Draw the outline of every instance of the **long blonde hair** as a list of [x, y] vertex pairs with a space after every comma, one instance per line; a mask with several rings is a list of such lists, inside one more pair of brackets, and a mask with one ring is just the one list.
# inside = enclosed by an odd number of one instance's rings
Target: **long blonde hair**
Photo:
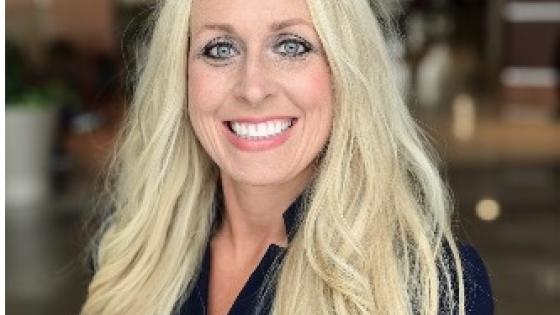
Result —
[[[382, 6], [377, 2], [362, 0], [331, 1], [308, 0], [308, 6], [329, 62], [335, 94], [333, 129], [305, 204], [300, 225], [278, 270], [273, 314], [436, 314], [442, 309], [464, 315], [464, 294], [461, 264], [456, 243], [451, 235], [449, 197], [425, 141], [404, 104], [394, 81], [393, 66], [378, 19]], [[186, 115], [186, 74], [191, 0], [168, 0], [160, 4], [145, 64], [137, 84], [133, 101], [110, 172], [110, 197], [113, 213], [105, 219], [94, 254], [96, 271], [81, 314], [170, 314], [177, 310], [194, 285], [215, 215], [213, 202], [216, 191], [218, 169], [197, 141]]]

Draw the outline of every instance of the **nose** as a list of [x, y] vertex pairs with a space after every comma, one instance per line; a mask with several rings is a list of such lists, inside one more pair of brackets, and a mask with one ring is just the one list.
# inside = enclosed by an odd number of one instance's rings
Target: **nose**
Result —
[[239, 76], [238, 81], [235, 87], [235, 93], [238, 99], [252, 106], [256, 106], [262, 104], [267, 99], [274, 95], [276, 89], [272, 71], [267, 65], [265, 60], [258, 54], [254, 54], [246, 58], [243, 65], [239, 70]]

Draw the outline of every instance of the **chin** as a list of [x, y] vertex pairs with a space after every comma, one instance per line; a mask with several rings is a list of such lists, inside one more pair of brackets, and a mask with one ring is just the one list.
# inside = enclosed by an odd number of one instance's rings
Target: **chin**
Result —
[[233, 181], [239, 184], [254, 186], [274, 186], [284, 184], [290, 182], [291, 178], [285, 174], [268, 173], [264, 173], [260, 172], [259, 173], [253, 172], [247, 173], [236, 173], [228, 175], [231, 179]]
[[270, 167], [258, 168], [252, 167], [247, 169], [238, 166], [225, 169], [221, 168], [221, 174], [222, 180], [228, 180], [232, 182], [232, 184], [238, 184], [254, 186], [275, 186], [287, 184], [294, 185], [298, 185], [298, 183], [305, 182], [307, 177], [310, 177], [310, 170], [306, 169], [300, 170], [288, 169], [284, 169], [281, 167]]

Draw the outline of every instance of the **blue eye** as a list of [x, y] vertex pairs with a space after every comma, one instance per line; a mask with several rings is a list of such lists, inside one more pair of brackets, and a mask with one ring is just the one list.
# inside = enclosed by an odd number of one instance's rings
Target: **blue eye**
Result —
[[[212, 40], [202, 48], [200, 55], [207, 59], [217, 62], [224, 62], [240, 54], [239, 50], [232, 40], [227, 37], [219, 37]], [[294, 58], [303, 57], [310, 52], [313, 51], [312, 45], [306, 40], [299, 36], [291, 34], [281, 34], [281, 36], [288, 36], [290, 37], [278, 41], [276, 45], [273, 47], [273, 51], [283, 57]]]
[[211, 42], [204, 47], [202, 53], [205, 57], [216, 60], [224, 60], [233, 57], [239, 53], [232, 43], [218, 39]]
[[300, 57], [308, 53], [312, 50], [311, 44], [306, 41], [302, 39], [287, 39], [282, 41], [275, 47], [275, 51], [283, 56], [292, 57]]

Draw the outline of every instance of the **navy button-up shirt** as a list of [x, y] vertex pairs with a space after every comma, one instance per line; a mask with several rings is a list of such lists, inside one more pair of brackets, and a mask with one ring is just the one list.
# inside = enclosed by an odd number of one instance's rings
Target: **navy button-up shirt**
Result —
[[[281, 261], [286, 249], [275, 244], [271, 244], [235, 300], [228, 314], [235, 315], [269, 314], [274, 296], [274, 289], [263, 294], [262, 287], [268, 272], [274, 265]], [[493, 314], [493, 302], [487, 273], [483, 263], [475, 249], [467, 245], [461, 245], [459, 248], [463, 264], [465, 280], [466, 311], [468, 315], [488, 315]], [[207, 315], [209, 277], [211, 262], [210, 247], [208, 243], [196, 284], [191, 293], [180, 309], [180, 315]], [[301, 213], [301, 195], [283, 214], [284, 223], [288, 236], [289, 243], [297, 229], [299, 213]]]

